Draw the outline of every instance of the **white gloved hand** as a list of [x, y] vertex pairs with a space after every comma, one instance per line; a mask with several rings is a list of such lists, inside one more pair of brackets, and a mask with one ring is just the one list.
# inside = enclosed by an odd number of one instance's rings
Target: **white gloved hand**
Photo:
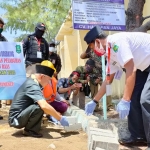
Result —
[[127, 116], [128, 116], [130, 109], [130, 102], [132, 101], [127, 101], [123, 99], [120, 99], [122, 100], [118, 103], [117, 107], [117, 111], [119, 114], [119, 118], [123, 119]]

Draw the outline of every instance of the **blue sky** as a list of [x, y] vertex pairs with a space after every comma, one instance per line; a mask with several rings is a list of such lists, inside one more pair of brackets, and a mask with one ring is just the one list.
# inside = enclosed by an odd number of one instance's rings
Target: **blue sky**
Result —
[[[17, 31], [17, 36], [14, 31], [11, 35], [10, 31], [7, 30], [6, 32], [5, 29], [2, 33], [2, 35], [4, 35], [8, 41], [14, 41], [14, 38], [20, 35], [21, 33], [22, 32]], [[6, 11], [4, 9], [0, 8], [0, 17], [2, 17], [2, 16]], [[5, 0], [0, 0], [0, 4], [2, 2], [5, 2]], [[4, 19], [4, 20], [6, 23], [8, 22]], [[12, 1], [9, 2], [12, 3]], [[9, 0], [6, 1], [8, 2]]]

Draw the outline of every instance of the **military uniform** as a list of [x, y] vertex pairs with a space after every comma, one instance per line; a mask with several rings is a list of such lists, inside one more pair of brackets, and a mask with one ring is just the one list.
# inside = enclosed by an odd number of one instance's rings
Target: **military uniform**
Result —
[[[90, 78], [90, 82], [91, 98], [93, 99], [97, 93], [98, 91], [98, 84], [101, 84], [102, 82], [102, 62], [101, 57], [97, 56], [91, 49], [87, 48], [86, 53], [86, 58], [89, 58], [95, 61], [95, 67], [93, 68], [93, 72], [89, 74]], [[109, 109], [112, 105], [112, 99], [108, 99], [110, 100], [107, 100], [107, 109]], [[103, 107], [101, 106], [100, 106], [97, 104], [95, 111], [99, 110], [99, 107]], [[95, 83], [96, 79], [97, 79], [100, 78], [100, 82], [97, 84]]]

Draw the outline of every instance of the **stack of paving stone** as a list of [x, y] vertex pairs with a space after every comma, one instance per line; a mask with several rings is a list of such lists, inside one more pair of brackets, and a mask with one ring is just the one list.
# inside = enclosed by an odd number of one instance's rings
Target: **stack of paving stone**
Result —
[[88, 137], [88, 150], [119, 150], [119, 147], [118, 138], [126, 138], [130, 136], [130, 134], [127, 127], [127, 122], [125, 119], [124, 121], [117, 119], [112, 119], [104, 120], [92, 115], [93, 116], [87, 116], [84, 111], [73, 105], [68, 108], [67, 113], [72, 117], [67, 117], [70, 118], [69, 123], [72, 126], [65, 128], [66, 131], [70, 131], [77, 130], [81, 129], [87, 133]]

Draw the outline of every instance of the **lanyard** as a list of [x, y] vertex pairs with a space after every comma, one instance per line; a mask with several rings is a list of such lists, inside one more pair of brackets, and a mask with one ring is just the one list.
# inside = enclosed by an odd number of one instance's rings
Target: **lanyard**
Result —
[[110, 81], [110, 53], [111, 55], [110, 51], [111, 47], [110, 49], [110, 44], [108, 42], [108, 50], [107, 63], [107, 79], [106, 77], [108, 84]]
[[38, 47], [39, 52], [40, 50], [41, 39], [38, 40], [35, 36], [36, 41], [37, 41], [39, 49]]

